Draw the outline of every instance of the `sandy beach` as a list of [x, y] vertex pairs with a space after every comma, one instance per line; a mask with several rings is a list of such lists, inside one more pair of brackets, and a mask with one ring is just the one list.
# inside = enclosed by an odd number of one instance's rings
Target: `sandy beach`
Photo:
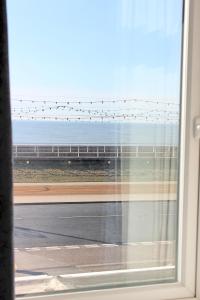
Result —
[[55, 202], [69, 202], [93, 201], [91, 202], [100, 201], [119, 201], [123, 200], [127, 201], [131, 199], [134, 200], [140, 199], [147, 200], [168, 200], [176, 198], [177, 182], [136, 182], [132, 183], [124, 182], [105, 182], [67, 183], [35, 183], [31, 184], [25, 183], [14, 183], [14, 203]]

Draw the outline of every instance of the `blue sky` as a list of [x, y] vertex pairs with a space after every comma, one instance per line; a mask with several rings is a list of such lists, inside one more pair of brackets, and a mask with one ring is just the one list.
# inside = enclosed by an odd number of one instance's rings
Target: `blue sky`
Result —
[[99, 98], [138, 97], [168, 99], [178, 102], [179, 96], [180, 74], [182, 0], [56, 0], [8, 0], [9, 41], [10, 63], [11, 93], [12, 97], [34, 98], [47, 97], [54, 99], [61, 97], [82, 98]]

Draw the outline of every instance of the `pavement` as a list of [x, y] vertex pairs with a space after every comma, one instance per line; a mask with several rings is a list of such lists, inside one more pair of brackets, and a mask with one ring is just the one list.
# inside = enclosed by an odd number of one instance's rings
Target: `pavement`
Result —
[[147, 242], [129, 243], [121, 245], [113, 244], [103, 244], [101, 243], [69, 246], [21, 248], [15, 249], [15, 257], [17, 265], [16, 276], [18, 277], [46, 275], [50, 276], [54, 276], [68, 274], [75, 274], [91, 272], [100, 272], [104, 271], [153, 267], [171, 265], [175, 264], [175, 241], [157, 241], [155, 242]]

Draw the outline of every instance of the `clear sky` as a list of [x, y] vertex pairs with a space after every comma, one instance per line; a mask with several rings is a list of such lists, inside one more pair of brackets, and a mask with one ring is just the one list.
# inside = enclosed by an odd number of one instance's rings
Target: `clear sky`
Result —
[[37, 98], [41, 96], [55, 98], [60, 96], [85, 98], [90, 97], [138, 97], [171, 99], [176, 102], [179, 96], [182, 17], [182, 0], [38, 0], [8, 0], [9, 39], [11, 90], [12, 97]]

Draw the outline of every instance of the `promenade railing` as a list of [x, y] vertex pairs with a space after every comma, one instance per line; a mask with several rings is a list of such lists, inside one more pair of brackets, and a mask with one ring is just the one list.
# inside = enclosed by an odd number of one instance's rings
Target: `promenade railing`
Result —
[[82, 160], [86, 159], [87, 160], [94, 159], [94, 160], [130, 158], [177, 158], [178, 148], [177, 146], [168, 146], [130, 145], [13, 145], [13, 158], [19, 160], [69, 160], [73, 159]]

